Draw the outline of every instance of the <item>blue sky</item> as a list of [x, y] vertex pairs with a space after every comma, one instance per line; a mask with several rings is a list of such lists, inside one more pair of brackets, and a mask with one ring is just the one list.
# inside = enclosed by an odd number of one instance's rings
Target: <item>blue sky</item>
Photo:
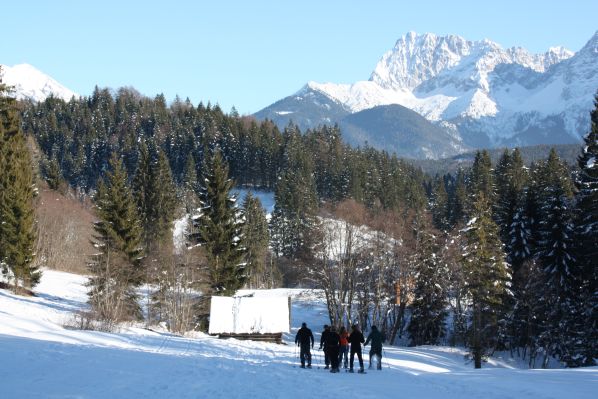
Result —
[[298, 90], [308, 81], [347, 83], [367, 79], [381, 55], [391, 48], [399, 37], [409, 31], [460, 35], [470, 40], [488, 38], [506, 47], [519, 45], [533, 52], [542, 52], [555, 45], [562, 45], [574, 51], [579, 50], [598, 28], [598, 0], [440, 1], [374, 1], [329, 0], [273, 1], [150, 1], [105, 0], [99, 1], [36, 1], [20, 0], [2, 3], [0, 30], [0, 64], [30, 63], [81, 95], [89, 95], [95, 86], [116, 88], [130, 85], [149, 97], [162, 92], [171, 101], [177, 93], [183, 98], [189, 97], [196, 105], [199, 101], [219, 103], [226, 112], [234, 105], [241, 114], [252, 113]]

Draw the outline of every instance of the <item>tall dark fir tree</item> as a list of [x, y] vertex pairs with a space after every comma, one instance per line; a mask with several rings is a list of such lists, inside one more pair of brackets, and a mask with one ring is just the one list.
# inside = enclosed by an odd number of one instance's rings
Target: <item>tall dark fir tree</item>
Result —
[[94, 256], [90, 264], [91, 276], [88, 285], [90, 289], [89, 294], [92, 307], [100, 319], [114, 321], [141, 318], [141, 312], [135, 288], [141, 284], [144, 278], [144, 272], [142, 268], [142, 230], [134, 200], [128, 182], [128, 178], [122, 162], [114, 153], [109, 162], [110, 168], [104, 180], [100, 180], [95, 198], [96, 214], [99, 220], [94, 223], [94, 246], [99, 249], [100, 253]]
[[584, 139], [584, 144], [582, 152], [578, 159], [579, 172], [575, 180], [577, 191], [575, 198], [576, 219], [575, 224], [576, 258], [581, 268], [584, 295], [583, 316], [585, 321], [584, 326], [585, 337], [584, 344], [586, 348], [585, 355], [585, 364], [592, 364], [598, 356], [598, 268], [597, 264], [598, 254], [598, 125], [598, 94], [594, 103], [594, 109], [591, 113], [591, 121], [590, 130]]
[[510, 294], [511, 274], [509, 266], [506, 262], [502, 243], [499, 236], [498, 227], [491, 217], [491, 207], [483, 192], [479, 192], [472, 204], [472, 217], [464, 229], [465, 241], [461, 262], [465, 278], [466, 290], [471, 301], [470, 345], [474, 360], [475, 368], [481, 368], [481, 361], [485, 352], [498, 346], [506, 326], [506, 313], [505, 304]]
[[235, 197], [231, 195], [233, 183], [229, 176], [229, 168], [220, 151], [216, 148], [203, 165], [202, 176], [202, 184], [199, 195], [200, 211], [195, 223], [198, 231], [195, 237], [205, 250], [208, 264], [209, 283], [215, 295], [232, 295], [245, 284], [248, 277], [245, 260], [246, 250], [244, 242], [242, 209], [237, 206]]
[[438, 256], [439, 250], [437, 240], [425, 223], [420, 221], [417, 227], [417, 253], [415, 261], [415, 278], [414, 299], [411, 305], [412, 313], [408, 329], [412, 345], [437, 345], [445, 333], [445, 320], [447, 316], [447, 305], [448, 305], [445, 279], [449, 272], [445, 262]]
[[33, 264], [36, 235], [33, 203], [34, 193], [33, 166], [25, 138], [20, 126], [20, 120], [16, 100], [9, 96], [9, 90], [1, 81], [2, 72], [0, 68], [0, 268], [3, 274], [8, 275], [14, 282], [15, 292], [19, 292], [19, 287], [30, 288], [36, 285], [41, 277], [41, 271]]

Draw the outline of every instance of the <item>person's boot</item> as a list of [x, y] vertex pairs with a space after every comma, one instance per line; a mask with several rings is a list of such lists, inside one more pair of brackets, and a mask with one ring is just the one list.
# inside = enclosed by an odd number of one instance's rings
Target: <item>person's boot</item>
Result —
[[364, 373], [364, 371], [363, 367], [359, 369], [358, 373]]
[[353, 368], [351, 368], [347, 371], [350, 373], [354, 373], [354, 372]]
[[302, 368], [305, 368], [305, 365], [303, 364], [302, 363], [300, 367]]

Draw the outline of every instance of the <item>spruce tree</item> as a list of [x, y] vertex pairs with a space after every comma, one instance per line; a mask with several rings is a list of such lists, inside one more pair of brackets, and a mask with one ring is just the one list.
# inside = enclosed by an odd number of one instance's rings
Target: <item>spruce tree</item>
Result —
[[34, 193], [33, 168], [30, 153], [27, 146], [25, 137], [20, 127], [20, 121], [15, 99], [9, 96], [8, 88], [2, 84], [0, 71], [0, 267], [4, 275], [8, 273], [14, 282], [15, 292], [19, 292], [19, 287], [30, 288], [36, 285], [41, 277], [41, 272], [33, 264], [36, 235], [33, 202]]
[[245, 240], [247, 252], [247, 269], [249, 276], [250, 287], [257, 288], [263, 288], [267, 286], [268, 276], [265, 263], [269, 240], [269, 236], [268, 223], [260, 200], [249, 192], [245, 197], [243, 204], [245, 219], [243, 230], [243, 236]]
[[185, 212], [188, 214], [197, 208], [198, 204], [198, 200], [197, 196], [199, 191], [198, 187], [196, 164], [193, 155], [188, 153], [182, 184], [180, 188], [181, 193], [180, 197], [181, 197], [185, 208]]
[[153, 250], [165, 241], [169, 240], [171, 235], [171, 224], [174, 218], [176, 203], [175, 188], [169, 164], [164, 152], [158, 149], [152, 154], [143, 143], [140, 148], [138, 168], [133, 183], [133, 192], [142, 225], [144, 246], [148, 250]]
[[246, 268], [245, 255], [246, 250], [243, 235], [242, 210], [237, 207], [236, 198], [230, 194], [233, 183], [228, 177], [229, 169], [219, 150], [215, 150], [205, 162], [202, 172], [203, 183], [199, 194], [200, 206], [200, 213], [197, 222], [198, 232], [197, 239], [205, 250], [208, 264], [210, 285], [215, 294], [226, 296], [232, 295], [245, 284], [248, 276]]
[[109, 162], [110, 170], [106, 175], [105, 182], [100, 180], [94, 201], [96, 206], [96, 214], [99, 220], [94, 223], [94, 244], [101, 252], [93, 257], [90, 267], [92, 275], [89, 282], [90, 290], [89, 294], [92, 307], [100, 319], [114, 321], [141, 318], [141, 310], [138, 303], [135, 288], [143, 282], [144, 274], [141, 266], [142, 252], [142, 231], [135, 204], [132, 194], [127, 182], [127, 175], [122, 162], [114, 153]]
[[463, 232], [466, 240], [461, 261], [465, 274], [466, 288], [472, 304], [470, 344], [476, 368], [481, 368], [482, 357], [486, 351], [499, 345], [506, 321], [506, 314], [505, 303], [510, 293], [509, 289], [511, 281], [510, 269], [505, 260], [505, 256], [499, 236], [498, 227], [491, 217], [491, 207], [484, 193], [480, 190], [473, 204], [471, 218]]
[[598, 257], [598, 128], [598, 94], [594, 103], [595, 107], [591, 114], [591, 121], [590, 130], [584, 139], [584, 144], [582, 152], [578, 158], [579, 172], [575, 180], [577, 191], [575, 198], [575, 211], [576, 216], [575, 223], [576, 259], [581, 269], [581, 277], [584, 291], [583, 316], [585, 320], [584, 327], [585, 336], [583, 341], [586, 348], [585, 355], [585, 364], [592, 364], [598, 356], [598, 268], [596, 264]]
[[445, 263], [437, 256], [439, 249], [436, 242], [437, 238], [426, 227], [424, 222], [417, 228], [417, 253], [415, 261], [415, 280], [414, 299], [411, 305], [412, 312], [408, 331], [410, 335], [412, 345], [436, 345], [445, 333], [445, 321], [447, 314], [447, 298], [445, 278], [449, 273]]
[[435, 180], [432, 195], [431, 203], [430, 205], [433, 217], [433, 220], [435, 227], [441, 230], [446, 230], [450, 228], [449, 217], [449, 202], [444, 180], [442, 177], [437, 176]]

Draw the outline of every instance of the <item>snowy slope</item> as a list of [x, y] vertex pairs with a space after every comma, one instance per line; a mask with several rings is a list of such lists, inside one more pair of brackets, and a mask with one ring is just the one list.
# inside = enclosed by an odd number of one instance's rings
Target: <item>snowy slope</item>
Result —
[[[297, 367], [297, 353], [292, 334], [285, 335], [287, 345], [216, 339], [201, 333], [194, 333], [187, 337], [146, 330], [138, 326], [123, 327], [119, 334], [67, 329], [61, 326], [71, 318], [71, 312], [85, 307], [84, 277], [46, 270], [34, 298], [19, 297], [0, 289], [0, 370], [3, 398], [258, 398], [336, 397], [361, 398], [407, 397], [448, 399], [468, 397], [501, 398], [594, 398], [598, 384], [598, 368], [570, 370], [524, 370], [508, 362], [492, 360], [477, 371], [463, 359], [463, 350], [443, 347], [385, 348], [384, 369], [363, 375], [342, 373], [334, 375], [318, 367], [322, 364], [321, 352], [314, 350], [314, 370], [304, 370]], [[316, 292], [295, 290], [280, 290], [256, 295], [292, 295], [294, 299], [292, 313], [293, 332], [305, 320], [316, 333], [327, 320], [324, 307]]]
[[13, 66], [1, 65], [3, 74], [2, 82], [10, 86], [14, 86], [16, 97], [18, 99], [29, 99], [35, 101], [42, 101], [51, 95], [69, 101], [73, 96], [78, 98], [78, 95], [39, 70], [28, 64], [20, 64]]

